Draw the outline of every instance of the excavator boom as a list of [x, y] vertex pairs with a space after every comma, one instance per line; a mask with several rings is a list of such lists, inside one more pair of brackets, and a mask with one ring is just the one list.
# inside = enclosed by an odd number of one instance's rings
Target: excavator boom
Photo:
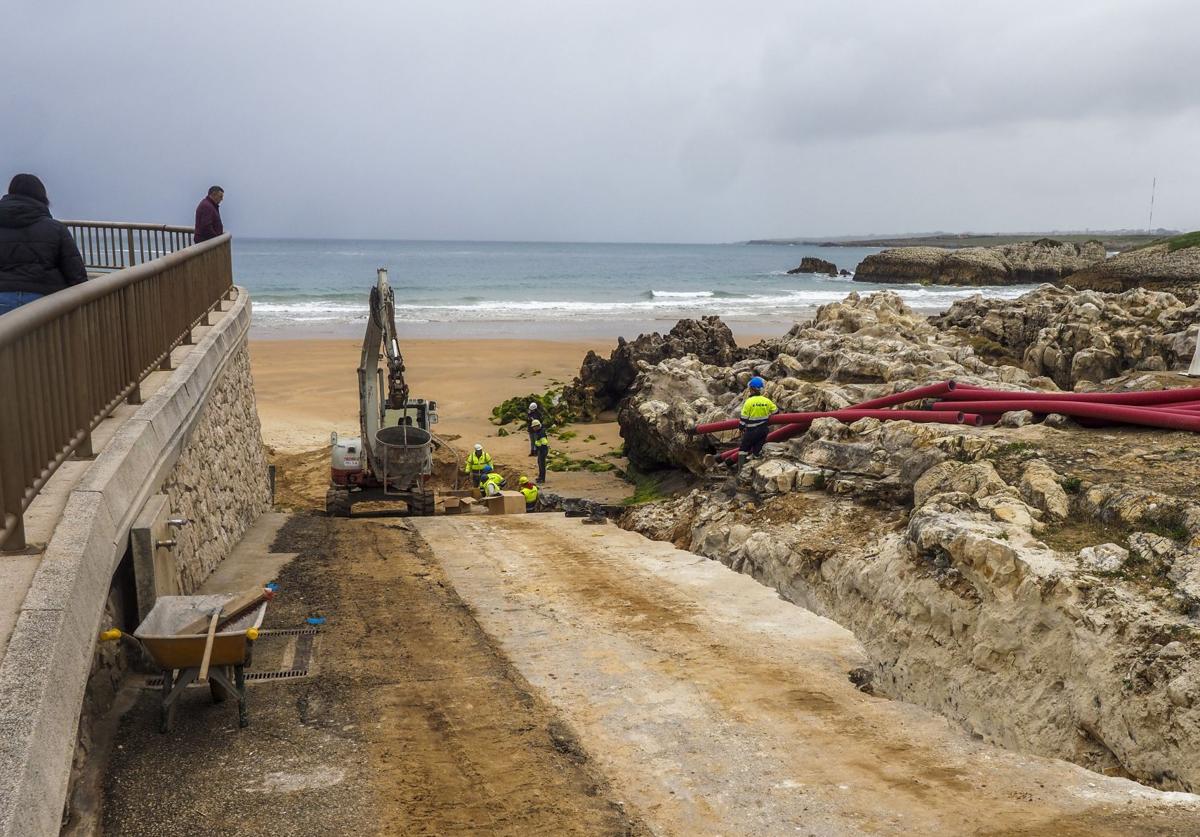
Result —
[[[331, 487], [327, 495], [327, 511], [331, 514], [347, 514], [355, 501], [396, 498], [406, 502], [412, 514], [432, 514], [434, 490], [425, 482], [432, 472], [432, 446], [434, 439], [429, 428], [437, 421], [436, 402], [410, 398], [409, 388], [404, 375], [405, 367], [396, 332], [394, 296], [385, 269], [380, 268], [369, 296], [369, 313], [363, 339], [358, 376], [360, 435], [357, 439], [332, 434]], [[385, 372], [379, 363], [386, 361], [386, 385]]]

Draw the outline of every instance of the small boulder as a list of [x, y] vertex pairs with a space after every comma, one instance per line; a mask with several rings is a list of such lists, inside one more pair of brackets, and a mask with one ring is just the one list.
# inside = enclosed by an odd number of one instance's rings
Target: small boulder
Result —
[[1057, 520], [1065, 520], [1070, 511], [1070, 501], [1059, 480], [1059, 475], [1043, 460], [1033, 460], [1025, 465], [1019, 486], [1022, 497], [1027, 502], [1045, 512], [1048, 516]]
[[800, 469], [795, 463], [779, 459], [771, 459], [764, 461], [759, 461], [751, 466], [753, 485], [756, 491], [765, 494], [780, 494], [789, 492], [794, 489]]
[[1031, 423], [1034, 417], [1032, 412], [1028, 410], [1018, 410], [1003, 413], [997, 423], [1000, 426], [1004, 427], [1017, 428], [1025, 426]]
[[1107, 543], [1084, 548], [1079, 553], [1079, 558], [1082, 566], [1086, 569], [1098, 572], [1116, 572], [1123, 567], [1129, 556], [1129, 551], [1114, 543]]
[[977, 499], [1009, 488], [990, 462], [965, 463], [953, 461], [944, 461], [930, 468], [917, 481], [914, 486], [914, 508], [922, 506], [927, 499], [935, 494], [950, 493], [962, 493]]

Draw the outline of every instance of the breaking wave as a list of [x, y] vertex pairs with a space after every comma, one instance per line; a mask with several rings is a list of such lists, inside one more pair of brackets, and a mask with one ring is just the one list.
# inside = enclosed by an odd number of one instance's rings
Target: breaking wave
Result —
[[[717, 291], [653, 291], [631, 300], [492, 300], [469, 298], [452, 303], [397, 303], [396, 319], [407, 322], [502, 322], [571, 320], [616, 321], [635, 319], [661, 319], [716, 314], [729, 319], [780, 318], [808, 316], [818, 306], [843, 300], [851, 289], [866, 295], [881, 288], [861, 283], [850, 288], [840, 282], [840, 287], [796, 289], [746, 294]], [[365, 321], [367, 311], [365, 295], [361, 300], [308, 298], [259, 300], [253, 303], [254, 316], [260, 325], [282, 325], [286, 323], [349, 323]], [[899, 294], [909, 305], [922, 310], [943, 309], [959, 299], [979, 294], [995, 298], [1014, 298], [1030, 290], [1035, 286], [1014, 286], [990, 288], [937, 288], [914, 285], [895, 285], [885, 288]]]

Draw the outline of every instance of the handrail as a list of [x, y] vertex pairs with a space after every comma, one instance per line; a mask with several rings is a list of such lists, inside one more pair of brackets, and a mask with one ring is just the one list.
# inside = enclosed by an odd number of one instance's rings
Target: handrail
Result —
[[95, 271], [117, 270], [144, 263], [192, 245], [194, 238], [193, 227], [122, 222], [64, 220], [62, 222], [73, 235], [87, 269]]
[[140, 382], [156, 368], [169, 368], [171, 350], [190, 339], [192, 328], [203, 321], [232, 290], [231, 236], [225, 235], [54, 293], [0, 316], [0, 548], [11, 550], [25, 548], [23, 513], [53, 473], [71, 454], [91, 455], [91, 431], [124, 400], [140, 403]]

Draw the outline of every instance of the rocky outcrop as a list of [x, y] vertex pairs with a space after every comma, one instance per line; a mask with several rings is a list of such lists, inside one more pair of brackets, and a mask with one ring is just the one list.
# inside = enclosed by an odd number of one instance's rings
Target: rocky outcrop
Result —
[[[1191, 246], [1181, 246], [1174, 250], [1171, 243], [1158, 244], [1123, 253], [1104, 262], [1079, 271], [1071, 276], [1069, 284], [1076, 288], [1096, 291], [1117, 292], [1138, 288], [1171, 292], [1189, 301], [1195, 301], [1200, 293], [1200, 241]], [[1195, 238], [1197, 234], [1190, 234], [1187, 239]]]
[[992, 248], [1008, 265], [1012, 281], [1018, 284], [1055, 283], [1063, 280], [1080, 270], [1102, 263], [1106, 257], [1105, 247], [1100, 241], [1094, 240], [1080, 244], [1066, 243], [1046, 238], [1030, 242], [1002, 245]]
[[[1007, 483], [993, 462], [1012, 431], [863, 420], [847, 426], [824, 420], [751, 467], [741, 494], [695, 491], [684, 498], [630, 510], [622, 525], [720, 561], [856, 632], [872, 659], [875, 691], [937, 710], [984, 739], [1014, 749], [1065, 758], [1099, 771], [1125, 773], [1160, 788], [1200, 791], [1200, 649], [1187, 613], [1199, 602], [1188, 588], [1200, 575], [1200, 511], [1181, 499], [1096, 485], [1071, 504], [1048, 463], [1035, 459], [1025, 464], [1019, 486]], [[1061, 550], [1046, 545], [1045, 532], [1067, 513], [1163, 530], [1164, 508], [1173, 516], [1166, 535], [1133, 530], [1123, 545], [1108, 540]], [[1147, 576], [1170, 587], [1145, 588]]]
[[786, 272], [790, 275], [799, 274], [826, 274], [830, 276], [836, 276], [840, 274], [837, 267], [834, 263], [815, 257], [803, 257], [799, 266]]
[[1047, 239], [990, 247], [951, 249], [931, 247], [905, 247], [890, 249], [866, 257], [856, 268], [854, 281], [883, 283], [911, 283], [980, 286], [1022, 284], [1044, 282], [1057, 283], [1077, 271], [1102, 262], [1105, 257], [1105, 250], [1098, 240], [1080, 245]]
[[725, 365], [732, 364], [745, 353], [738, 347], [730, 329], [717, 316], [707, 316], [696, 320], [689, 319], [681, 320], [664, 336], [658, 333], [644, 334], [630, 342], [618, 337], [618, 344], [607, 359], [589, 351], [574, 382], [564, 390], [563, 399], [581, 416], [590, 418], [603, 411], [614, 409], [628, 393], [640, 369], [640, 364], [656, 364], [665, 359], [694, 355], [703, 362]]
[[[877, 692], [933, 708], [989, 741], [1020, 750], [1066, 758], [1100, 771], [1121, 772], [1162, 788], [1200, 791], [1200, 563], [1200, 504], [1192, 503], [1196, 474], [1189, 435], [1111, 431], [1100, 439], [1068, 421], [1015, 410], [994, 427], [819, 419], [800, 436], [773, 444], [721, 488], [631, 510], [622, 524], [725, 563], [855, 631], [874, 661], [870, 681]], [[618, 415], [630, 461], [641, 469], [672, 466], [711, 478], [718, 473], [710, 454], [734, 441], [736, 432], [694, 438], [693, 425], [735, 416], [750, 375], [767, 377], [767, 394], [785, 411], [828, 410], [938, 380], [1040, 390], [1180, 386], [1179, 376], [1159, 371], [1187, 364], [1200, 326], [1200, 304], [1189, 305], [1173, 294], [1142, 289], [1110, 294], [1045, 286], [1012, 301], [966, 299], [932, 321], [915, 314], [894, 294], [849, 295], [778, 338], [754, 344], [729, 364], [688, 356], [641, 363]]]
[[997, 300], [976, 296], [954, 303], [948, 311], [931, 319], [933, 325], [972, 345], [996, 344], [1018, 359], [1029, 375], [1050, 377], [1059, 387], [1069, 389], [1084, 381], [1098, 383], [1131, 370], [1160, 371], [1185, 367], [1193, 354], [1200, 321], [1200, 301], [1189, 305], [1170, 293], [1135, 289], [1116, 295], [1045, 286], [1013, 300]]
[[705, 469], [704, 455], [715, 443], [728, 442], [734, 434], [725, 434], [698, 443], [689, 433], [696, 424], [736, 417], [749, 377], [761, 373], [768, 381], [766, 393], [784, 412], [836, 409], [930, 381], [954, 378], [967, 382], [998, 383], [1021, 387], [1049, 386], [1015, 367], [991, 365], [978, 358], [970, 347], [938, 343], [939, 333], [924, 317], [913, 313], [896, 294], [884, 292], [862, 297], [851, 293], [844, 301], [820, 307], [813, 321], [797, 325], [781, 338], [761, 342], [745, 350], [746, 357], [729, 366], [707, 363], [695, 358], [672, 358], [656, 365], [644, 364], [618, 415], [627, 456], [634, 465], [645, 470], [674, 465], [698, 473]]

